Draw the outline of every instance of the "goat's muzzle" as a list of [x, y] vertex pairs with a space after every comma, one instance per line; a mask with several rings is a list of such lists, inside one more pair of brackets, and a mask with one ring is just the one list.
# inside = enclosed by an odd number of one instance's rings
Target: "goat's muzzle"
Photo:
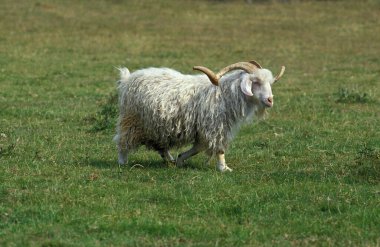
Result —
[[264, 103], [266, 107], [272, 107], [274, 102], [273, 99], [273, 97], [269, 97], [265, 99], [264, 98], [263, 103]]

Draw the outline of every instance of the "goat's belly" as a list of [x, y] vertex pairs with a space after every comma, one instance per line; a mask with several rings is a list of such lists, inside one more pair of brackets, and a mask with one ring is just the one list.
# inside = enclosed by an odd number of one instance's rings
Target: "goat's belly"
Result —
[[180, 147], [187, 144], [194, 142], [196, 138], [196, 134], [194, 130], [189, 130], [179, 128], [175, 128], [175, 126], [171, 126], [166, 128], [163, 126], [157, 126], [156, 128], [150, 129], [146, 131], [146, 141], [145, 145], [152, 148], [157, 149], [169, 149], [175, 147]]

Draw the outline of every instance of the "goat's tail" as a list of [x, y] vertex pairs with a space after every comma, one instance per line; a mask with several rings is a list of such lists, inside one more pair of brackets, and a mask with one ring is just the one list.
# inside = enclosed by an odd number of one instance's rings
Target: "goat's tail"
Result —
[[118, 86], [122, 86], [121, 85], [126, 83], [130, 75], [130, 73], [128, 69], [128, 68], [123, 67], [125, 68], [117, 68], [120, 72], [120, 80], [116, 83], [118, 83]]

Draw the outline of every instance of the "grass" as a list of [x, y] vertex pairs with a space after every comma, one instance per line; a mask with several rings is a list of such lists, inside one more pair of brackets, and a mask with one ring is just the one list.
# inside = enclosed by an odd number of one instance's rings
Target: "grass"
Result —
[[[379, 246], [380, 212], [379, 163], [380, 135], [379, 98], [380, 28], [378, 14], [380, 7], [379, 1], [253, 1], [252, 5], [243, 1], [123, 1], [119, 0], [79, 1], [38, 0], [18, 1], [3, 0], [0, 6], [0, 167], [0, 246], [297, 246]], [[132, 71], [139, 68], [154, 66], [170, 67], [191, 74], [193, 65], [204, 65], [216, 70], [231, 62], [255, 59], [275, 73], [284, 64], [287, 70], [281, 82], [273, 88], [276, 102], [267, 120], [244, 126], [226, 154], [227, 161], [234, 170], [232, 174], [218, 174], [214, 168], [215, 159], [205, 165], [206, 155], [199, 155], [190, 160], [186, 168], [180, 169], [164, 164], [157, 154], [142, 148], [131, 157], [130, 165], [120, 170], [117, 164], [116, 149], [112, 142], [115, 104], [112, 100], [119, 72], [113, 67], [126, 66]]]
[[359, 92], [356, 90], [350, 90], [346, 88], [340, 88], [337, 94], [337, 98], [336, 102], [341, 103], [366, 103], [371, 101], [371, 99], [370, 94], [365, 92], [363, 93]]

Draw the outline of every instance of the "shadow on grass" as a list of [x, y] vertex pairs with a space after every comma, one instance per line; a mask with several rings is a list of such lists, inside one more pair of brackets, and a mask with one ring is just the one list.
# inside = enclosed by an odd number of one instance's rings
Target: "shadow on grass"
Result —
[[94, 160], [86, 160], [86, 164], [90, 165], [90, 166], [101, 169], [108, 169], [117, 167], [118, 165], [116, 161], [105, 160], [101, 160], [98, 159]]
[[180, 170], [186, 169], [193, 170], [208, 170], [209, 168], [208, 166], [195, 162], [187, 161], [183, 167], [178, 167], [173, 163], [168, 163], [161, 160], [144, 160], [134, 159], [130, 161], [125, 165], [119, 165], [115, 159], [115, 161], [105, 160], [94, 159], [92, 160], [87, 160], [86, 163], [91, 166], [96, 168], [103, 169], [113, 169], [118, 168], [122, 170], [143, 169], [163, 169], [176, 168]]

